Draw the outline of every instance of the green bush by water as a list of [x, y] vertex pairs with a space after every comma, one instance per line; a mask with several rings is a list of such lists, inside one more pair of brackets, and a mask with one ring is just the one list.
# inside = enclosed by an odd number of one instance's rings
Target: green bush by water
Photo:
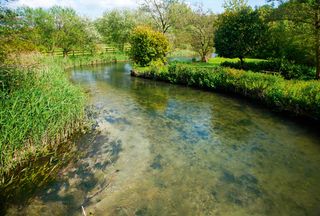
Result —
[[188, 64], [172, 64], [167, 67], [163, 67], [159, 69], [153, 68], [144, 68], [141, 73], [141, 68], [136, 68], [138, 76], [169, 82], [171, 83], [222, 91], [227, 92], [236, 93], [259, 101], [273, 108], [275, 108], [281, 111], [287, 111], [293, 114], [298, 115], [307, 116], [316, 119], [320, 119], [320, 81], [286, 80], [280, 76], [275, 76], [247, 71], [221, 67], [198, 67]]

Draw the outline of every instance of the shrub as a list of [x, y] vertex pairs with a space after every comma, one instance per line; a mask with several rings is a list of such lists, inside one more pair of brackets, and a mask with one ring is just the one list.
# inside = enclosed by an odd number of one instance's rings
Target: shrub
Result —
[[286, 79], [291, 79], [310, 80], [314, 79], [316, 73], [314, 68], [303, 65], [297, 65], [285, 60], [270, 60], [270, 61], [248, 62], [244, 62], [241, 66], [241, 62], [223, 62], [220, 66], [227, 67], [238, 69], [249, 70], [257, 72], [263, 72], [265, 71], [276, 72], [278, 73]]
[[141, 66], [147, 66], [153, 61], [162, 60], [160, 61], [165, 62], [165, 56], [169, 49], [169, 44], [168, 40], [165, 35], [159, 32], [155, 31], [148, 27], [139, 26], [134, 29], [131, 35], [130, 40], [131, 48], [129, 54], [130, 58], [137, 64]]

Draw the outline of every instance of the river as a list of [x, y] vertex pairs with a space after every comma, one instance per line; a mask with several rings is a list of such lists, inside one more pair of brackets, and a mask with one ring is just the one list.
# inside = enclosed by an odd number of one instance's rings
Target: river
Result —
[[71, 80], [89, 93], [89, 104], [93, 109], [91, 116], [94, 121], [94, 129], [99, 132], [85, 135], [78, 140], [79, 159], [64, 169], [53, 183], [42, 189], [23, 206], [11, 206], [6, 215], [84, 215], [83, 211], [88, 215], [179, 215], [183, 216], [214, 215], [218, 216], [231, 215], [320, 215], [320, 133], [311, 125], [303, 124], [275, 113], [245, 100], [221, 94], [158, 82], [130, 77], [130, 64], [120, 64], [78, 68], [71, 72]]

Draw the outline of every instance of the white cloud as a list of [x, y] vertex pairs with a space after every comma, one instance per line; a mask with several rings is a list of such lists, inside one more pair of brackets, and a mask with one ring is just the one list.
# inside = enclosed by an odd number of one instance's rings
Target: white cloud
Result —
[[136, 8], [138, 4], [136, 0], [19, 0], [11, 3], [11, 7], [19, 7], [26, 6], [34, 8], [38, 8], [40, 7], [46, 9], [56, 5], [73, 8], [81, 14], [91, 17], [96, 17], [102, 14], [106, 10], [117, 8]]

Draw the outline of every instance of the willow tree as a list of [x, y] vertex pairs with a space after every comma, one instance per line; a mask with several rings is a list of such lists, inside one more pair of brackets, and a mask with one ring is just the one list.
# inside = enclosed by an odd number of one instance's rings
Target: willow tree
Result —
[[320, 0], [290, 0], [286, 1], [280, 0], [280, 6], [276, 9], [275, 18], [278, 19], [291, 21], [297, 25], [303, 24], [309, 26], [311, 30], [310, 32], [307, 31], [303, 33], [308, 37], [311, 37], [314, 42], [313, 47], [314, 45], [314, 53], [316, 61], [316, 79], [320, 79]]

